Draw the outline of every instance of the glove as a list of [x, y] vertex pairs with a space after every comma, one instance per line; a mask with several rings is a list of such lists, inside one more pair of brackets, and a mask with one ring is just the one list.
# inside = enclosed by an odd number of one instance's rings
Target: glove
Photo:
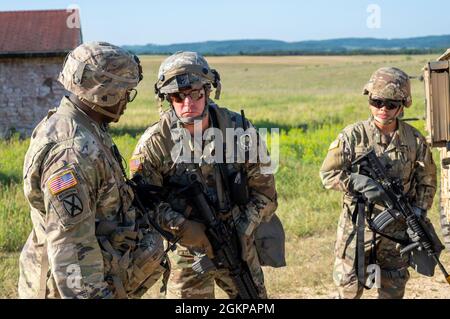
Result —
[[415, 243], [420, 241], [420, 238], [417, 233], [413, 231], [409, 226], [406, 231], [408, 235], [411, 240], [411, 241]]
[[371, 178], [361, 174], [353, 173], [350, 176], [350, 183], [349, 185], [351, 189], [364, 195], [370, 203], [380, 202], [386, 205], [384, 206], [390, 207], [392, 206], [389, 198], [386, 193], [383, 189], [380, 184]]
[[186, 219], [179, 227], [177, 235], [180, 239], [178, 242], [182, 245], [188, 248], [199, 251], [205, 253], [211, 260], [214, 256], [212, 246], [205, 233], [205, 225], [202, 224], [195, 221]]
[[236, 222], [236, 227], [238, 232], [243, 235], [248, 237], [251, 236], [261, 221], [261, 219], [258, 212], [254, 209], [248, 208], [250, 209], [246, 209], [244, 214], [241, 214], [238, 218]]
[[245, 212], [241, 213], [238, 217], [235, 223], [236, 228], [241, 245], [241, 257], [243, 260], [247, 260], [251, 254], [251, 250], [254, 245], [254, 239], [252, 235], [261, 221], [261, 218], [257, 210], [253, 206], [248, 206]]

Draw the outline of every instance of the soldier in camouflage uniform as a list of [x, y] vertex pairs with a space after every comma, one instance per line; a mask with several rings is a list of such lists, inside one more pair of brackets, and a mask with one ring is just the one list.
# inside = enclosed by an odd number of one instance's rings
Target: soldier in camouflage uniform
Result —
[[[226, 128], [234, 128], [243, 127], [241, 115], [217, 106], [209, 97], [212, 87], [216, 87], [216, 98], [218, 100], [221, 88], [219, 74], [210, 68], [206, 60], [199, 54], [192, 52], [179, 52], [167, 58], [161, 65], [155, 90], [160, 100], [160, 107], [165, 98], [172, 108], [161, 114], [160, 121], [148, 128], [138, 142], [130, 162], [131, 173], [142, 175], [147, 183], [168, 187], [167, 182], [172, 176], [183, 173], [186, 164], [179, 160], [180, 149], [176, 146], [181, 145], [180, 140], [188, 141], [190, 146], [188, 153], [190, 160], [193, 150], [192, 145], [198, 142], [191, 138], [194, 134], [194, 125], [198, 125], [200, 133], [213, 126], [219, 128], [225, 137]], [[214, 282], [227, 293], [230, 298], [237, 298], [237, 293], [235, 286], [225, 270], [221, 269], [203, 274], [195, 273], [192, 267], [195, 252], [206, 253], [209, 257], [213, 255], [212, 248], [205, 234], [203, 224], [194, 221], [196, 214], [184, 199], [173, 197], [160, 205], [158, 220], [161, 226], [181, 238], [173, 262], [172, 274], [168, 287], [168, 298], [214, 298]], [[266, 293], [261, 265], [265, 265], [264, 261], [260, 259], [263, 254], [255, 247], [255, 231], [260, 223], [275, 220], [274, 213], [277, 207], [277, 196], [273, 174], [260, 170], [267, 165], [260, 162], [252, 163], [239, 163], [227, 161], [227, 169], [230, 176], [243, 168], [248, 176], [248, 186], [251, 198], [243, 209], [232, 203], [232, 214], [228, 217], [227, 222], [235, 220], [244, 247], [242, 257], [248, 263], [261, 298], [266, 298]], [[203, 159], [200, 168], [216, 208], [220, 208], [223, 195], [223, 182], [214, 163], [206, 163]], [[207, 138], [202, 145], [210, 145], [211, 140]], [[283, 252], [284, 240], [277, 252]], [[284, 254], [278, 261], [284, 264]], [[217, 124], [211, 119], [214, 114]], [[216, 147], [224, 147], [222, 143]]]
[[[400, 180], [405, 194], [418, 215], [426, 216], [426, 211], [431, 208], [436, 189], [436, 169], [430, 149], [419, 131], [398, 118], [404, 107], [409, 107], [412, 102], [408, 75], [396, 68], [384, 68], [376, 70], [362, 92], [369, 97], [369, 105], [372, 115], [368, 120], [355, 123], [345, 128], [331, 144], [320, 171], [320, 177], [325, 188], [344, 192], [343, 199], [343, 207], [338, 226], [333, 277], [341, 298], [361, 298], [366, 278], [358, 278], [357, 247], [358, 222], [356, 218], [356, 197], [358, 193], [363, 195], [369, 202], [375, 205], [372, 212], [374, 218], [384, 210], [383, 200], [385, 193], [375, 181], [356, 172], [351, 162], [372, 148], [385, 167], [388, 177]], [[365, 251], [361, 255], [366, 264], [377, 262], [381, 270], [381, 286], [378, 290], [378, 298], [403, 298], [408, 277], [408, 255], [401, 256], [395, 242], [384, 237], [376, 238], [374, 250], [376, 257], [372, 255], [366, 244]], [[406, 224], [399, 222], [393, 222], [382, 231], [389, 236], [407, 239]], [[365, 226], [365, 238], [373, 238], [373, 233]]]
[[164, 254], [162, 237], [142, 221], [142, 212], [133, 206], [134, 193], [126, 180], [119, 154], [107, 130], [109, 122], [118, 121], [128, 102], [132, 101], [137, 93], [134, 89], [142, 78], [142, 71], [138, 58], [120, 48], [104, 42], [95, 42], [81, 45], [67, 56], [59, 80], [71, 94], [63, 98], [59, 107], [50, 111], [34, 130], [24, 164], [24, 192], [30, 206], [33, 228], [23, 249], [20, 258], [19, 297], [24, 298], [117, 298], [138, 297], [160, 278], [164, 268], [162, 262]]

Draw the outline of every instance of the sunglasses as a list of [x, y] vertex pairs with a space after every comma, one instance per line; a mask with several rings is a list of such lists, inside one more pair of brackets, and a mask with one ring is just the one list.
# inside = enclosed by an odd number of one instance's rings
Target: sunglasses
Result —
[[369, 104], [372, 106], [378, 108], [376, 109], [381, 109], [382, 107], [386, 107], [386, 109], [391, 110], [397, 109], [398, 108], [403, 105], [403, 101], [395, 100], [391, 100], [385, 99], [387, 100], [377, 99], [369, 99]]
[[183, 93], [179, 92], [175, 93], [170, 93], [169, 96], [172, 100], [173, 101], [177, 103], [181, 103], [182, 102], [189, 96], [193, 99], [191, 100], [197, 101], [201, 99], [204, 95], [204, 94], [205, 93], [200, 90], [192, 90], [191, 92], [187, 93]]
[[133, 102], [137, 95], [137, 90], [135, 89], [131, 89], [126, 92], [126, 96], [128, 103]]

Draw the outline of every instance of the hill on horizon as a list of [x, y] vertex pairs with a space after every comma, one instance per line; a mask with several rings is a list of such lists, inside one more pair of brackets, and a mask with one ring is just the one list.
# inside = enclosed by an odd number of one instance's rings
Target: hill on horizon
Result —
[[210, 41], [200, 42], [163, 45], [150, 44], [144, 45], [124, 45], [123, 48], [141, 55], [171, 54], [180, 51], [195, 51], [205, 55], [298, 55], [367, 54], [406, 54], [438, 53], [450, 47], [450, 35], [439, 35], [437, 36], [429, 36], [408, 38], [392, 39], [364, 38], [346, 38], [322, 40], [314, 40], [295, 42], [288, 42], [276, 40], [266, 40], [262, 39]]

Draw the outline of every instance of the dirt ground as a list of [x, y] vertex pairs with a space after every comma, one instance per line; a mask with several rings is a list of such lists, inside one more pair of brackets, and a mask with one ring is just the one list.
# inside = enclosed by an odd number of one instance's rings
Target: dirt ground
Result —
[[[291, 240], [288, 246], [294, 246], [299, 247], [296, 249], [288, 248], [290, 253], [288, 255], [288, 265], [286, 268], [277, 270], [269, 269], [265, 269], [267, 285], [271, 298], [306, 299], [324, 299], [337, 298], [338, 294], [331, 278], [332, 266], [332, 253], [334, 242], [334, 236], [331, 234], [319, 238], [317, 237], [296, 240], [296, 243]], [[436, 267], [435, 276], [430, 278], [421, 275], [410, 269], [411, 278], [408, 282], [405, 295], [405, 299], [450, 299], [450, 286], [446, 281], [440, 270]], [[441, 260], [445, 267], [450, 271], [450, 251], [448, 250], [441, 254]], [[377, 293], [375, 288], [364, 291], [363, 298], [372, 299], [377, 298]], [[277, 285], [272, 281], [278, 281], [282, 278], [287, 277], [292, 284], [289, 288], [281, 289], [285, 284], [285, 281]], [[308, 252], [313, 254], [311, 258], [306, 258]], [[305, 273], [304, 269], [309, 269]], [[314, 282], [315, 277], [318, 281]], [[293, 274], [297, 271], [297, 275]]]
[[[432, 278], [414, 276], [408, 283], [405, 298], [406, 299], [450, 299], [450, 286], [438, 275]], [[337, 293], [333, 285], [329, 285], [328, 292], [322, 288], [308, 287], [300, 288], [300, 292], [295, 294], [280, 294], [270, 297], [277, 299], [334, 299], [338, 297]], [[364, 299], [377, 299], [376, 289], [372, 290], [366, 290], [363, 295]]]

